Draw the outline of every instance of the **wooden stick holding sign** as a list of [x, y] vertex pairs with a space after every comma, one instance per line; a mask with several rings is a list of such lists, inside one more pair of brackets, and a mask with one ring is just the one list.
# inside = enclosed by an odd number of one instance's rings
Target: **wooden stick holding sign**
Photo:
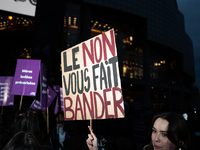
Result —
[[[90, 133], [92, 136], [92, 119], [90, 119]], [[92, 147], [91, 147], [91, 150], [94, 148]]]
[[47, 134], [49, 134], [49, 107], [47, 107]]
[[90, 126], [91, 128], [90, 133], [93, 134], [91, 133], [92, 127], [92, 119], [90, 119]]
[[48, 103], [49, 93], [49, 89], [47, 87], [47, 132], [49, 135], [49, 110]]
[[23, 95], [21, 95], [20, 103], [19, 110], [21, 110], [22, 105]]

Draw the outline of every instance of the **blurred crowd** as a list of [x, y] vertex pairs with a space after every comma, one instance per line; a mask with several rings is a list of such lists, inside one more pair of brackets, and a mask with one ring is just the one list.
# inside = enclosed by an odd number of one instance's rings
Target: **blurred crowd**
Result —
[[[88, 138], [88, 135], [92, 132], [87, 128], [90, 124], [89, 120], [64, 121], [64, 114], [62, 110], [56, 114], [50, 114], [50, 122], [48, 119], [47, 113], [41, 110], [37, 109], [25, 108], [20, 109], [22, 110], [16, 111], [6, 122], [2, 121], [4, 120], [0, 114], [0, 150], [68, 150], [89, 150], [88, 146], [86, 142]], [[97, 144], [99, 150], [142, 150], [146, 144], [151, 143], [152, 127], [150, 125], [155, 114], [154, 114], [149, 110], [144, 111], [140, 116], [135, 115], [134, 118], [129, 111], [129, 109], [125, 109], [125, 118], [112, 119], [96, 120], [92, 120], [92, 130], [97, 138], [98, 139]], [[190, 120], [186, 122], [189, 128], [192, 142], [194, 148], [199, 148], [200, 140], [200, 135], [196, 135], [200, 132], [199, 120], [196, 120], [197, 117], [191, 111], [191, 115], [189, 112]], [[190, 122], [197, 122], [194, 124]]]
[[[22, 108], [20, 111], [13, 112], [13, 116], [9, 116], [5, 115], [6, 119], [0, 115], [0, 150], [22, 149], [27, 150], [34, 150], [38, 149], [47, 150], [88, 150], [87, 146], [86, 141], [90, 132], [88, 129], [88, 125], [91, 125], [89, 120], [64, 121], [64, 114], [62, 110], [56, 114], [51, 114], [47, 117], [47, 113], [41, 110], [37, 109], [26, 108]], [[132, 137], [133, 129], [133, 118], [127, 114], [126, 120], [125, 118], [117, 119], [92, 120], [92, 127], [96, 134], [98, 138], [98, 145], [100, 149], [110, 149], [108, 150], [117, 149], [136, 149], [135, 143]], [[50, 117], [50, 121], [48, 121], [48, 117]], [[7, 122], [3, 122], [4, 119]]]

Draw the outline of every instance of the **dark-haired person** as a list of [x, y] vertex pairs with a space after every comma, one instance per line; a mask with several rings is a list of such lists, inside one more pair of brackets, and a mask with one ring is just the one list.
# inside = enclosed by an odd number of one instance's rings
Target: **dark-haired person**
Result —
[[30, 132], [21, 131], [19, 132], [13, 136], [10, 140], [5, 146], [3, 149], [4, 150], [42, 150], [42, 149], [39, 143], [34, 135]]
[[[188, 128], [187, 123], [184, 118], [180, 115], [176, 113], [171, 112], [167, 112], [165, 113], [161, 113], [157, 115], [155, 115], [152, 121], [151, 130], [152, 128], [151, 135], [151, 140], [150, 144], [145, 146], [143, 150], [192, 150], [191, 146], [189, 129]], [[88, 148], [94, 150], [98, 150], [97, 143], [97, 139], [94, 133], [92, 132], [88, 135], [88, 139], [86, 141]], [[89, 130], [91, 130], [90, 128], [89, 126]]]
[[11, 128], [11, 137], [15, 135], [17, 133], [21, 131], [29, 132], [33, 133], [39, 142], [41, 146], [44, 150], [53, 150], [53, 145], [51, 144], [49, 135], [47, 133], [47, 126], [45, 113], [41, 110], [33, 110], [29, 108], [24, 108], [26, 109], [21, 109], [20, 111], [16, 113], [15, 118], [13, 124]]
[[155, 115], [152, 121], [151, 130], [152, 128], [151, 137], [151, 141], [149, 145], [145, 146], [144, 150], [191, 150], [190, 135], [187, 123], [184, 118], [180, 115], [176, 113], [170, 112], [165, 112], [167, 113], [163, 113]]
[[64, 147], [63, 143], [66, 137], [68, 137], [67, 133], [65, 132], [63, 128], [64, 126], [64, 113], [63, 111], [59, 111], [57, 114], [56, 121], [56, 126], [52, 128], [52, 129], [50, 133], [50, 135], [52, 140], [53, 146], [54, 144], [54, 149], [59, 149], [60, 147], [60, 149]]

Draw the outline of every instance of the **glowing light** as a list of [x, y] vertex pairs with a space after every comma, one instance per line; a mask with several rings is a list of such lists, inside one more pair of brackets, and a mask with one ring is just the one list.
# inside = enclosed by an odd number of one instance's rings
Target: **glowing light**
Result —
[[162, 64], [165, 64], [165, 60], [159, 62]]
[[160, 63], [154, 63], [154, 66], [160, 66], [162, 64]]
[[130, 41], [134, 40], [133, 39], [132, 35], [131, 37], [130, 35]]
[[126, 76], [126, 73], [127, 69], [125, 65], [123, 65], [123, 76]]
[[68, 17], [68, 24], [71, 25], [71, 17]]
[[101, 30], [91, 29], [92, 32], [103, 33], [105, 32], [99, 31]]
[[71, 24], [70, 28], [76, 28], [77, 30], [78, 26], [72, 26]]
[[8, 19], [11, 20], [14, 18], [12, 16], [8, 16]]
[[76, 25], [77, 19], [78, 18], [74, 17], [74, 23], [73, 21], [74, 25], [75, 27]]

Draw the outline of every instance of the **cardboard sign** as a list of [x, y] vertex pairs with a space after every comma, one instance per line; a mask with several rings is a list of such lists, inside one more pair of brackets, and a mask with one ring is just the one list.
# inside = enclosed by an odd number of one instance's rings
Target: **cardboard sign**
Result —
[[18, 59], [17, 61], [17, 65], [16, 67], [14, 79], [13, 83], [12, 90], [11, 94], [16, 95], [34, 96], [36, 96], [36, 93], [38, 81], [40, 66], [40, 60], [22, 59]]
[[63, 102], [63, 90], [60, 86], [60, 97], [61, 107], [61, 111], [64, 111]]
[[45, 103], [47, 103], [45, 108], [45, 105], [43, 108], [42, 106], [42, 102], [38, 100], [34, 100], [30, 107], [30, 108], [35, 109], [40, 109], [44, 111], [45, 113], [47, 111], [47, 107], [49, 107], [50, 106], [57, 95], [57, 94], [49, 85], [47, 90], [48, 92], [48, 102]]
[[64, 102], [64, 112], [65, 120], [78, 120], [97, 119], [120, 118], [124, 118], [124, 106], [122, 93], [121, 86], [121, 82], [119, 74], [117, 52], [115, 42], [115, 36], [113, 29], [86, 41], [66, 50], [61, 53], [62, 75], [63, 100]]
[[54, 114], [57, 114], [59, 110], [59, 100], [57, 96], [55, 107], [54, 110]]
[[[60, 88], [60, 99], [59, 98], [57, 95], [56, 103], [54, 111], [54, 114], [57, 114], [59, 110], [59, 105], [61, 109], [61, 111], [64, 111], [63, 106], [63, 91], [61, 87]], [[59, 102], [59, 100], [60, 101], [60, 105]]]
[[9, 76], [3, 76], [1, 77], [0, 78], [0, 106], [13, 106], [14, 104], [14, 95], [11, 95], [12, 84], [13, 82], [13, 77]]

